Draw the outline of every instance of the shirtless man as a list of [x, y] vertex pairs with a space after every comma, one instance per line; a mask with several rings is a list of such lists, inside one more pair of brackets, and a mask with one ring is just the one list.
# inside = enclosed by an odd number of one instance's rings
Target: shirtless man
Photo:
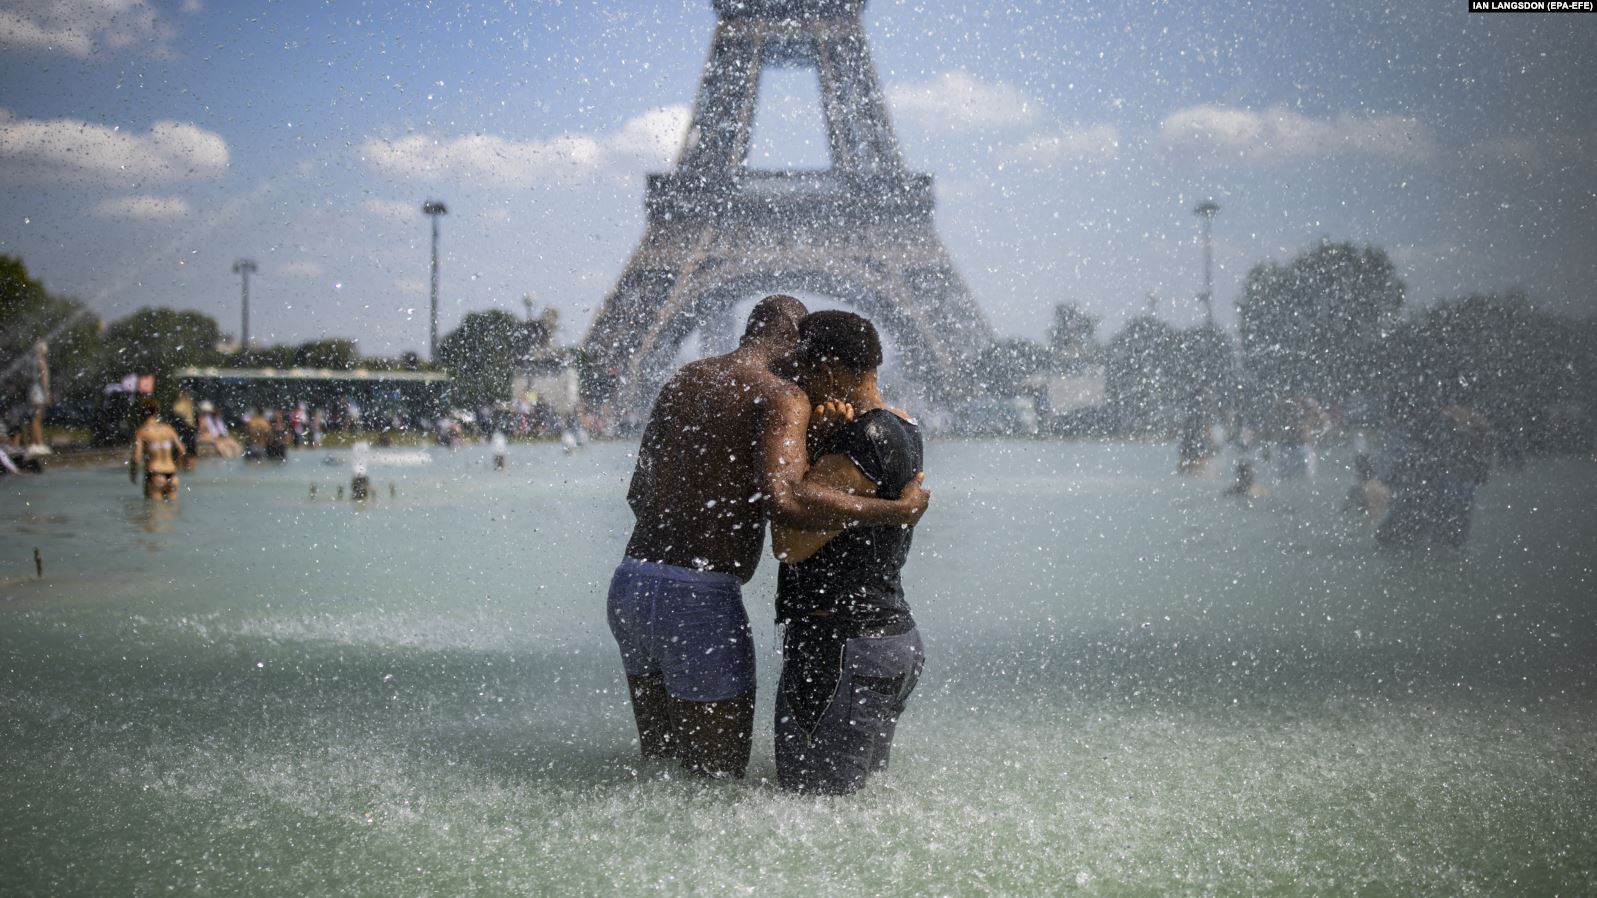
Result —
[[754, 705], [754, 648], [739, 588], [754, 574], [763, 544], [766, 519], [809, 531], [864, 525], [915, 524], [930, 498], [917, 479], [895, 500], [861, 497], [803, 478], [807, 471], [806, 436], [810, 415], [808, 398], [795, 384], [773, 373], [772, 366], [792, 352], [806, 308], [794, 297], [776, 295], [759, 301], [736, 351], [685, 365], [660, 392], [644, 434], [627, 498], [637, 520], [623, 560], [614, 573], [608, 600], [608, 620], [621, 650], [644, 757], [677, 757], [687, 770], [703, 776], [742, 776], [749, 758]]
[[142, 460], [144, 467], [144, 493], [147, 498], [173, 499], [179, 486], [177, 460], [185, 455], [185, 449], [176, 431], [159, 417], [159, 408], [153, 400], [147, 400], [144, 407], [145, 420], [135, 433], [130, 468], [130, 481], [137, 482], [138, 468]]

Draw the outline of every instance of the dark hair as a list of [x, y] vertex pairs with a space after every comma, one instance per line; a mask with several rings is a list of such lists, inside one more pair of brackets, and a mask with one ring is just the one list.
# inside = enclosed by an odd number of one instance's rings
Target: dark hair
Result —
[[777, 339], [793, 340], [797, 338], [797, 323], [808, 313], [806, 307], [795, 297], [775, 293], [760, 300], [751, 311], [741, 342], [747, 342], [754, 339]]
[[798, 359], [807, 364], [838, 363], [855, 372], [870, 371], [880, 366], [883, 359], [881, 344], [875, 328], [868, 319], [851, 312], [828, 310], [809, 314], [799, 324]]

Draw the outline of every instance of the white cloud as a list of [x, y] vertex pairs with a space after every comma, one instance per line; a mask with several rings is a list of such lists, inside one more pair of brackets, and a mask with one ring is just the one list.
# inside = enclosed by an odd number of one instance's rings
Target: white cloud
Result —
[[1069, 126], [1059, 131], [1033, 136], [1015, 147], [1009, 154], [1010, 158], [1042, 167], [1060, 162], [1081, 161], [1107, 161], [1117, 158], [1121, 143], [1121, 133], [1117, 126], [1110, 124]]
[[655, 166], [664, 166], [673, 160], [681, 145], [691, 119], [688, 107], [681, 105], [673, 105], [654, 109], [628, 120], [619, 130], [604, 141], [605, 150], [612, 158], [623, 158]]
[[281, 276], [307, 278], [320, 278], [325, 272], [324, 267], [319, 263], [307, 260], [297, 260], [284, 263], [277, 268], [278, 272]]
[[134, 195], [123, 197], [107, 199], [97, 204], [90, 212], [95, 216], [105, 218], [141, 221], [171, 220], [189, 215], [191, 211], [189, 204], [180, 196]]
[[1409, 116], [1371, 116], [1343, 113], [1328, 119], [1315, 119], [1280, 105], [1259, 110], [1211, 104], [1201, 104], [1180, 109], [1165, 118], [1159, 126], [1160, 135], [1169, 147], [1209, 155], [1223, 155], [1252, 160], [1272, 160], [1352, 154], [1411, 160], [1430, 158], [1436, 152], [1436, 143], [1428, 126]]
[[172, 32], [146, 0], [0, 0], [0, 50], [57, 53], [85, 59], [99, 50], [146, 46], [158, 55], [165, 55]]
[[616, 132], [597, 136], [566, 134], [543, 140], [520, 141], [491, 135], [472, 135], [454, 138], [417, 134], [395, 139], [368, 139], [361, 144], [359, 153], [365, 162], [384, 174], [415, 180], [468, 179], [506, 186], [523, 187], [588, 177], [607, 165], [630, 168], [665, 165], [679, 146], [690, 116], [686, 107], [678, 105], [656, 109], [625, 122]]
[[144, 182], [159, 183], [221, 175], [229, 162], [229, 150], [223, 137], [187, 122], [159, 121], [143, 136], [111, 126], [74, 119], [22, 119], [0, 108], [0, 169], [14, 179], [67, 183], [111, 185]]
[[391, 222], [406, 222], [419, 218], [421, 203], [395, 200], [367, 199], [361, 205], [362, 209], [370, 215]]
[[940, 74], [925, 83], [892, 85], [885, 91], [895, 116], [924, 127], [969, 131], [1025, 125], [1036, 120], [1040, 112], [1040, 104], [1017, 89], [1004, 83], [983, 83], [965, 71], [956, 71]]

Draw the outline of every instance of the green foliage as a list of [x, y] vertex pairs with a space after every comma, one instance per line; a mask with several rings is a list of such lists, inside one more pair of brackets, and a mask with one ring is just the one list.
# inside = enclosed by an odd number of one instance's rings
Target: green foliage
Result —
[[1030, 376], [1048, 368], [1051, 360], [1049, 350], [1039, 343], [1023, 338], [1004, 338], [996, 340], [985, 349], [978, 360], [979, 378], [984, 385], [986, 394], [997, 397], [1012, 397], [1023, 391], [1023, 382]]
[[1211, 407], [1235, 391], [1232, 344], [1223, 333], [1207, 325], [1181, 330], [1150, 314], [1132, 318], [1108, 346], [1104, 386], [1109, 405], [1127, 431], [1145, 433], [1168, 433], [1191, 407], [1195, 396]]
[[1235, 405], [1238, 384], [1235, 349], [1231, 340], [1225, 333], [1208, 324], [1178, 332], [1177, 361], [1181, 379], [1188, 385], [1188, 394], [1195, 390], [1208, 395], [1210, 402], [1222, 405]]
[[1109, 405], [1126, 428], [1133, 431], [1164, 431], [1172, 425], [1184, 392], [1181, 381], [1182, 373], [1177, 362], [1177, 348], [1180, 343], [1179, 333], [1174, 327], [1152, 315], [1142, 315], [1131, 319], [1109, 344], [1106, 357], [1105, 390]]
[[[1590, 320], [1578, 321], [1537, 311], [1522, 293], [1478, 294], [1425, 309], [1397, 330], [1388, 361], [1400, 413], [1449, 404], [1466, 404], [1485, 416], [1503, 439], [1528, 448], [1574, 448], [1571, 425], [1590, 430], [1597, 408], [1593, 408], [1593, 382], [1597, 375], [1597, 324]], [[1573, 422], [1570, 415], [1584, 415], [1585, 422]]]
[[0, 365], [8, 366], [19, 363], [13, 375], [0, 384], [0, 400], [9, 405], [22, 400], [33, 377], [31, 360], [36, 342], [47, 339], [49, 348], [51, 398], [91, 398], [99, 388], [98, 376], [102, 351], [99, 319], [86, 311], [79, 301], [52, 295], [36, 280], [30, 277], [22, 260], [0, 254]]
[[288, 343], [280, 345], [254, 345], [246, 352], [238, 352], [228, 357], [227, 361], [228, 367], [241, 368], [261, 368], [284, 369], [296, 367], [295, 359], [299, 348]]
[[466, 313], [459, 326], [440, 340], [438, 347], [438, 363], [455, 377], [451, 396], [456, 404], [473, 407], [510, 399], [510, 379], [516, 363], [525, 356], [535, 341], [547, 342], [547, 333], [540, 322], [525, 322], [501, 310]]
[[296, 366], [301, 367], [347, 371], [358, 367], [359, 357], [355, 341], [347, 339], [325, 339], [301, 344], [297, 349], [294, 356]]
[[1055, 306], [1053, 324], [1048, 333], [1049, 347], [1053, 357], [1050, 366], [1054, 373], [1067, 374], [1079, 373], [1086, 366], [1103, 363], [1104, 349], [1096, 340], [1096, 328], [1099, 322], [1098, 317], [1085, 312], [1073, 303], [1064, 303]]
[[156, 377], [157, 399], [168, 405], [176, 396], [176, 383], [172, 373], [180, 368], [218, 365], [223, 358], [216, 348], [220, 333], [217, 321], [198, 311], [147, 307], [111, 324], [105, 334], [102, 379], [109, 382], [129, 373], [152, 374]]
[[1050, 348], [1057, 354], [1076, 354], [1085, 347], [1095, 346], [1095, 333], [1099, 318], [1082, 310], [1075, 303], [1061, 303], [1054, 307], [1053, 324], [1048, 333]]
[[1328, 405], [1345, 403], [1361, 394], [1377, 393], [1384, 378], [1377, 364], [1384, 355], [1383, 343], [1394, 325], [1404, 299], [1404, 287], [1388, 255], [1380, 249], [1326, 241], [1300, 254], [1285, 265], [1268, 262], [1257, 264], [1248, 273], [1238, 307], [1243, 365], [1268, 396], [1306, 395]]

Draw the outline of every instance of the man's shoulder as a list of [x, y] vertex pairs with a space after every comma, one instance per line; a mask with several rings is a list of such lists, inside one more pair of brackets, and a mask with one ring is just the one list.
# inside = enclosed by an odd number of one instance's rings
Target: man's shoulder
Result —
[[729, 393], [731, 398], [753, 404], [763, 404], [781, 399], [806, 401], [802, 390], [793, 382], [773, 372], [767, 364], [759, 361], [740, 357], [736, 352], [697, 360], [681, 367], [662, 389], [662, 396], [681, 393], [697, 393], [703, 391]]

